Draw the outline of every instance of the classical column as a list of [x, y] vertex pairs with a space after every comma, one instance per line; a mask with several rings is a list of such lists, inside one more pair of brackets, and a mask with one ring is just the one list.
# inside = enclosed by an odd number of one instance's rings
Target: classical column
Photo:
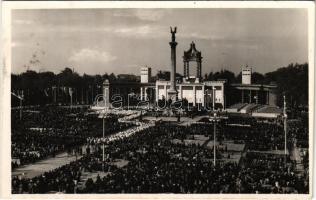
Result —
[[188, 79], [190, 75], [189, 72], [189, 62], [187, 60], [186, 65], [186, 76]]
[[170, 88], [168, 94], [169, 97], [173, 102], [176, 101], [177, 96], [176, 83], [176, 76], [175, 78], [176, 70], [176, 49], [177, 43], [175, 40], [175, 34], [177, 30], [176, 26], [173, 31], [171, 27], [170, 26], [172, 37], [172, 41], [169, 43], [171, 48], [171, 66], [170, 83]]
[[194, 97], [193, 106], [196, 106], [196, 86], [193, 86], [193, 95]]
[[182, 85], [179, 86], [180, 93], [180, 97], [178, 98], [183, 99], [183, 96]]
[[158, 103], [159, 98], [159, 94], [158, 85], [156, 81], [156, 84], [155, 91], [156, 89], [155, 93], [156, 97], [155, 95], [156, 103]]
[[144, 93], [145, 99], [143, 100], [147, 101], [147, 87], [144, 88]]
[[168, 97], [167, 92], [167, 85], [165, 83], [164, 87], [165, 95], [165, 96], [166, 101]]
[[202, 95], [203, 93], [202, 98], [202, 106], [205, 107], [205, 87], [203, 84], [202, 89]]
[[143, 87], [139, 88], [141, 89], [140, 92], [140, 98], [142, 102], [143, 99]]
[[186, 79], [187, 75], [186, 73], [187, 71], [186, 67], [187, 69], [186, 62], [185, 60], [184, 62], [184, 69], [183, 74]]
[[249, 103], [253, 103], [251, 102], [252, 98], [252, 93], [250, 89], [249, 92]]

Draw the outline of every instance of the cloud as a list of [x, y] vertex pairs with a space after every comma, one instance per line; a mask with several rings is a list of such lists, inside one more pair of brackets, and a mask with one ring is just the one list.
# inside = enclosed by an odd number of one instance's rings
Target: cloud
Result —
[[124, 11], [120, 10], [113, 13], [113, 16], [116, 17], [130, 17], [128, 18], [134, 17], [142, 21], [149, 21], [154, 22], [159, 20], [163, 18], [166, 14], [167, 10], [149, 9], [134, 9], [130, 11]]
[[159, 38], [168, 36], [169, 32], [167, 31], [162, 31], [165, 30], [163, 27], [154, 25], [143, 25], [141, 26], [125, 26], [117, 27], [111, 30], [111, 32], [118, 36], [130, 38], [141, 38], [139, 37], [146, 38]]
[[137, 11], [136, 9], [135, 16], [141, 20], [153, 21], [157, 21], [161, 19], [161, 18], [165, 16], [165, 11], [163, 10], [155, 10], [149, 9], [151, 10], [142, 9], [138, 9]]
[[117, 59], [117, 57], [113, 55], [112, 55], [108, 52], [104, 51], [100, 51], [95, 49], [84, 48], [80, 50], [76, 52], [75, 52], [70, 56], [69, 61], [80, 63], [81, 62], [90, 62], [97, 63], [95, 62], [102, 63], [107, 63]]
[[213, 40], [225, 40], [226, 38], [226, 37], [222, 35], [218, 35], [213, 33], [210, 31], [206, 31], [202, 32], [202, 31], [199, 33], [197, 32], [183, 31], [183, 34], [182, 31], [179, 35], [180, 38], [184, 38], [188, 39], [190, 38], [194, 40], [195, 39]]

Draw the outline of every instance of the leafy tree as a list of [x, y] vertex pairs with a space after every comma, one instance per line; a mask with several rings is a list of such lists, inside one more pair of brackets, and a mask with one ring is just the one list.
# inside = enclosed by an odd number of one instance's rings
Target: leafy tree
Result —
[[251, 83], [256, 84], [260, 84], [264, 83], [265, 78], [263, 74], [257, 72], [253, 72], [251, 78]]
[[235, 74], [232, 72], [228, 70], [222, 70], [219, 72], [214, 73], [213, 78], [215, 80], [227, 80], [227, 82], [228, 84], [236, 82], [235, 81]]

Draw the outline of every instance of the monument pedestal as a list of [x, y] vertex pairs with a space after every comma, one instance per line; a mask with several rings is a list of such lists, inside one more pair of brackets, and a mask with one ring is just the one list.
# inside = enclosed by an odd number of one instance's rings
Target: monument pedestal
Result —
[[168, 99], [171, 99], [173, 103], [174, 102], [177, 101], [177, 96], [178, 92], [175, 90], [169, 90], [168, 93]]

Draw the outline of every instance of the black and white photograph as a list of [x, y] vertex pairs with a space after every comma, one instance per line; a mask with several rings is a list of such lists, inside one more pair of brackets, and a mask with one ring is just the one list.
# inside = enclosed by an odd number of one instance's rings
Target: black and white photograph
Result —
[[313, 64], [310, 54], [314, 49], [310, 42], [311, 22], [310, 13], [313, 2], [302, 8], [260, 7], [203, 7], [193, 4], [183, 7], [140, 7], [126, 6], [94, 8], [89, 7], [71, 8], [22, 8], [10, 10], [9, 59], [5, 66], [9, 82], [8, 127], [8, 161], [10, 181], [7, 186], [11, 195], [49, 194], [53, 197], [57, 194], [165, 194], [284, 194], [311, 195], [312, 140], [314, 87]]

